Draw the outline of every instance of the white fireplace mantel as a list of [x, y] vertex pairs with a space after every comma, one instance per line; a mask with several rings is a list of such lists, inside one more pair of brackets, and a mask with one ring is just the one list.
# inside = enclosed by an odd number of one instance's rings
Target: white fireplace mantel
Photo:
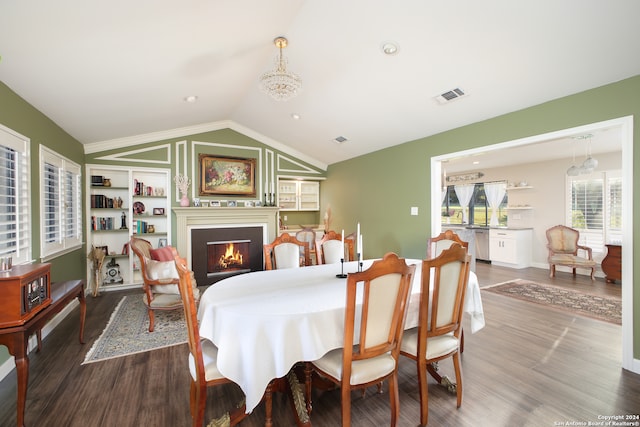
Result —
[[186, 256], [189, 263], [191, 263], [190, 246], [190, 229], [195, 228], [234, 226], [252, 225], [263, 224], [266, 228], [266, 241], [271, 242], [276, 238], [278, 230], [278, 207], [273, 207], [173, 207], [172, 210], [176, 217], [176, 249], [181, 256]]

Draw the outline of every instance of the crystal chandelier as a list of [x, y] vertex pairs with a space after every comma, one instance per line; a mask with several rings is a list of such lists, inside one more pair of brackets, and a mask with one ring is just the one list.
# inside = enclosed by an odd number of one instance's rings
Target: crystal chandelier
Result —
[[260, 89], [278, 101], [285, 101], [297, 95], [298, 91], [301, 87], [301, 79], [297, 74], [287, 71], [286, 67], [287, 63], [287, 59], [282, 55], [282, 49], [287, 46], [288, 42], [286, 38], [282, 37], [277, 37], [274, 41], [275, 46], [279, 48], [279, 54], [275, 59], [275, 69], [266, 72], [259, 77]]

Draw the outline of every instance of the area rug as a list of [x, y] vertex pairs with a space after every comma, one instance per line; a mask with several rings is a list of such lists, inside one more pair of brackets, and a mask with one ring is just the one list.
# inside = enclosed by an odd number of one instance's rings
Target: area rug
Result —
[[156, 311], [154, 332], [148, 332], [149, 318], [141, 295], [127, 295], [119, 302], [102, 334], [93, 345], [87, 354], [82, 364], [90, 363], [153, 350], [160, 348], [181, 344], [187, 342], [187, 331], [183, 310]]
[[541, 304], [557, 309], [617, 324], [621, 324], [622, 303], [620, 298], [610, 296], [596, 295], [583, 292], [525, 280], [518, 279], [492, 286], [482, 288], [482, 290], [508, 296], [525, 301]]

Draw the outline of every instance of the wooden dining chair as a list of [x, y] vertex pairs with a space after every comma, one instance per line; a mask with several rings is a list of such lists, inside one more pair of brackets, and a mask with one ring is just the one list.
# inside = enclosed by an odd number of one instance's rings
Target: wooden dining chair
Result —
[[265, 270], [281, 269], [288, 268], [296, 268], [310, 265], [310, 253], [308, 244], [300, 241], [287, 233], [284, 233], [275, 238], [273, 242], [263, 245], [263, 251], [265, 262]]
[[465, 248], [456, 243], [448, 249], [443, 250], [438, 257], [423, 261], [422, 268], [421, 295], [419, 309], [419, 322], [418, 327], [405, 331], [401, 347], [401, 354], [416, 361], [420, 399], [420, 425], [428, 425], [428, 400], [427, 371], [440, 382], [442, 377], [434, 371], [432, 363], [451, 357], [453, 361], [456, 379], [455, 387], [457, 396], [457, 408], [462, 404], [462, 375], [460, 363], [460, 341], [464, 301], [470, 269], [470, 257]]
[[[453, 230], [445, 230], [437, 236], [428, 239], [427, 250], [427, 259], [436, 258], [444, 249], [448, 249], [452, 244], [457, 243], [464, 247], [469, 253], [469, 242], [462, 240]], [[460, 341], [460, 353], [464, 352], [464, 331], [462, 331]]]
[[344, 246], [342, 240], [342, 236], [334, 231], [328, 231], [321, 239], [315, 242], [315, 249], [318, 264], [327, 264], [340, 263], [342, 258], [347, 262], [354, 259], [353, 252], [353, 240], [345, 239]]
[[[161, 310], [174, 310], [181, 309], [182, 305], [182, 300], [179, 292], [178, 285], [179, 281], [173, 258], [169, 255], [166, 260], [156, 260], [152, 259], [152, 253], [153, 249], [151, 243], [143, 238], [132, 237], [129, 243], [130, 247], [137, 256], [140, 262], [140, 270], [143, 281], [143, 300], [148, 312], [149, 320], [149, 332], [154, 332], [155, 318], [154, 312]], [[199, 292], [194, 278], [193, 282], [195, 298], [199, 299]], [[167, 247], [167, 250], [175, 249]]]
[[[391, 426], [395, 426], [399, 419], [399, 397], [397, 373], [400, 345], [404, 328], [409, 291], [416, 266], [408, 264], [394, 253], [388, 253], [380, 260], [374, 261], [371, 267], [364, 271], [348, 274], [346, 285], [346, 298], [343, 348], [332, 350], [319, 359], [306, 365], [305, 392], [310, 413], [311, 407], [312, 372], [316, 373], [341, 387], [341, 400], [342, 426], [351, 426], [351, 390], [370, 386], [388, 379], [391, 410]], [[362, 299], [358, 299], [357, 295], [361, 295]]]
[[446, 230], [442, 232], [437, 236], [428, 239], [427, 250], [426, 258], [428, 259], [437, 257], [443, 250], [449, 248], [453, 243], [457, 243], [464, 247], [468, 249], [468, 242], [462, 240], [454, 231], [450, 230]]
[[[191, 377], [190, 394], [190, 409], [193, 427], [203, 427], [207, 396], [207, 387], [230, 383], [231, 381], [222, 375], [217, 368], [217, 347], [210, 341], [201, 339], [199, 333], [196, 302], [191, 281], [192, 277], [190, 271], [187, 267], [185, 259], [179, 257], [176, 251], [175, 256], [175, 263], [179, 276], [179, 289], [183, 304], [188, 335], [189, 359], [189, 368]], [[219, 418], [221, 424], [214, 424], [231, 426], [236, 424], [246, 417], [245, 411], [247, 407], [243, 404]]]
[[315, 246], [316, 238], [316, 231], [309, 227], [305, 227], [301, 226], [301, 230], [297, 231], [295, 237], [300, 241], [305, 243], [309, 246], [310, 256], [310, 262], [315, 256], [316, 260], [316, 264], [318, 263], [317, 258]]

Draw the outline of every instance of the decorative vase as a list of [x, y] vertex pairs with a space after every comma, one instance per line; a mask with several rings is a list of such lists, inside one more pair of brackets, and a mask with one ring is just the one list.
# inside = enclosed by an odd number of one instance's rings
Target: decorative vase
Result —
[[184, 207], [188, 207], [190, 205], [190, 201], [186, 194], [184, 194], [180, 200], [180, 206]]

